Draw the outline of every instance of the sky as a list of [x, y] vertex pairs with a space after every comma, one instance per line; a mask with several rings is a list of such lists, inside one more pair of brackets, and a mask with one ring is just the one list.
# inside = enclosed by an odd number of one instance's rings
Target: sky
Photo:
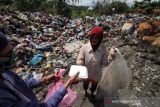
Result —
[[[93, 6], [94, 5], [93, 1], [97, 2], [96, 1], [98, 0], [79, 0], [80, 2], [79, 1], [78, 5], [87, 6]], [[128, 0], [126, 1], [128, 5], [129, 5], [133, 4], [133, 0]], [[141, 0], [136, 0], [139, 1], [143, 1]]]

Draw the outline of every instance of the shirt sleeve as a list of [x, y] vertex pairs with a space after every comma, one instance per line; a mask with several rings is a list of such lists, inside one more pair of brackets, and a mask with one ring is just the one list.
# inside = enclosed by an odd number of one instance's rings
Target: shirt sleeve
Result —
[[26, 84], [31, 88], [34, 88], [39, 86], [40, 84], [41, 86], [42, 80], [38, 79], [31, 77], [33, 78], [31, 78], [27, 80], [25, 80]]
[[82, 46], [82, 48], [81, 48], [77, 58], [76, 64], [80, 65], [84, 65], [85, 59], [84, 48], [86, 47]]
[[10, 92], [2, 88], [1, 90], [0, 88], [0, 107], [58, 107], [58, 105], [61, 101], [67, 92], [67, 89], [65, 87], [61, 87], [60, 91], [59, 89], [51, 98], [50, 97], [46, 103], [34, 102], [33, 101], [29, 102], [18, 100], [16, 96]]

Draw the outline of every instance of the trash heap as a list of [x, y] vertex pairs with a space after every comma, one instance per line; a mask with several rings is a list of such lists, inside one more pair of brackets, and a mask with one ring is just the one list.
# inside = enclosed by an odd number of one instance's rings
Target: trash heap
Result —
[[[46, 14], [42, 12], [37, 12], [33, 13], [29, 12], [7, 11], [2, 11], [0, 14], [0, 27], [1, 31], [4, 31], [8, 38], [16, 47], [14, 49], [17, 55], [16, 58], [16, 63], [15, 72], [25, 80], [26, 79], [32, 77], [35, 73], [38, 74], [42, 73], [44, 75], [50, 74], [54, 72], [59, 69], [67, 69], [71, 65], [75, 64], [77, 56], [81, 46], [89, 40], [89, 36], [88, 35], [91, 28], [95, 26], [100, 26], [104, 28], [104, 44], [108, 47], [118, 47], [121, 51], [125, 58], [128, 64], [129, 69], [132, 74], [132, 80], [130, 86], [130, 90], [133, 95], [138, 96], [160, 96], [160, 79], [159, 81], [160, 73], [160, 53], [158, 45], [149, 46], [153, 40], [145, 39], [148, 36], [153, 37], [157, 37], [155, 40], [159, 40], [160, 35], [159, 34], [160, 24], [158, 24], [157, 31], [158, 36], [151, 35], [146, 35], [139, 30], [139, 24], [143, 22], [149, 22], [149, 20], [158, 20], [159, 16], [148, 16], [140, 14], [128, 14], [127, 16], [123, 14], [115, 14], [111, 16], [106, 16], [94, 17], [86, 16], [85, 18], [71, 19], [66, 18], [61, 16], [54, 16], [50, 14]], [[40, 101], [44, 100], [44, 95], [47, 93], [48, 85], [44, 84], [44, 85], [34, 90]]]

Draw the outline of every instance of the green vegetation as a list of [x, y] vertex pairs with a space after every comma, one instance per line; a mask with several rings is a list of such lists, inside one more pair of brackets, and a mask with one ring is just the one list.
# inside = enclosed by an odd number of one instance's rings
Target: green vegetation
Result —
[[140, 2], [135, 1], [134, 4], [134, 6], [132, 7], [136, 8], [140, 8], [144, 9], [149, 7], [154, 8], [160, 8], [160, 0], [156, 1], [158, 2], [155, 1], [151, 2], [151, 0], [144, 0]]
[[[160, 9], [160, 0], [156, 2], [151, 2], [151, 0], [144, 0], [141, 2], [139, 2], [135, 1], [134, 5], [131, 7], [130, 7], [126, 4], [125, 0], [122, 3], [122, 0], [113, 0], [113, 2], [111, 3], [104, 3], [97, 1], [99, 2], [95, 3], [95, 6], [93, 10], [88, 10], [88, 7], [80, 6], [71, 6], [66, 3], [67, 0], [0, 0], [0, 9], [6, 10], [6, 6], [8, 9], [8, 6], [10, 10], [29, 11], [33, 12], [38, 11], [43, 11], [43, 12], [52, 14], [56, 15], [60, 15], [71, 18], [74, 18], [88, 16], [95, 16], [113, 14], [117, 14], [131, 12], [136, 11], [136, 9], [143, 9], [147, 12], [149, 12], [149, 10], [151, 14], [151, 10], [157, 8], [155, 9]], [[79, 0], [69, 0], [71, 1], [81, 1]]]

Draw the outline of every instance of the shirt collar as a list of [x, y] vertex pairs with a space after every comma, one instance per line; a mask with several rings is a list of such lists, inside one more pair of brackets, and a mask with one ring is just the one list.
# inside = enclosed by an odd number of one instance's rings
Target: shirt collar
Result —
[[[93, 52], [92, 46], [91, 46], [90, 42], [87, 43], [88, 47], [89, 53]], [[101, 43], [97, 49], [96, 51], [101, 51], [102, 49], [103, 44]]]

